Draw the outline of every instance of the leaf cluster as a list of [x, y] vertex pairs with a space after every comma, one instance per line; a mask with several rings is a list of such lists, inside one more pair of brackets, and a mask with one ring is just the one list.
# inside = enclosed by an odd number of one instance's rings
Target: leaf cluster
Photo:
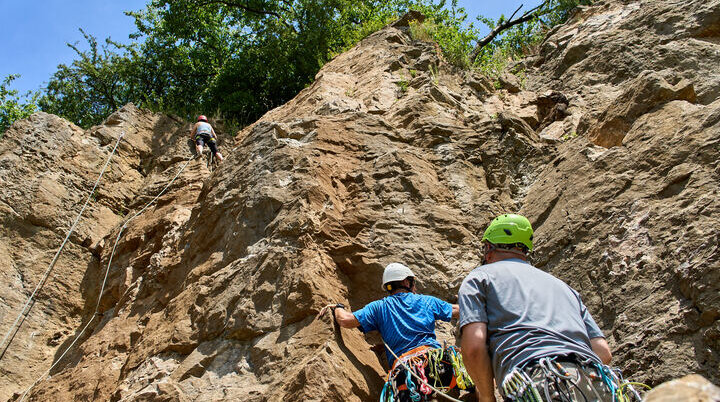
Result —
[[20, 77], [14, 74], [5, 77], [0, 84], [0, 139], [11, 124], [17, 120], [25, 118], [33, 113], [38, 109], [36, 103], [38, 95], [29, 93], [24, 95], [19, 95], [17, 90], [10, 87], [13, 81]]
[[[129, 101], [152, 110], [172, 113], [188, 118], [201, 113], [221, 117], [234, 124], [243, 125], [254, 121], [267, 111], [286, 102], [311, 83], [322, 65], [410, 9], [422, 12], [428, 19], [418, 29], [437, 42], [449, 63], [465, 68], [478, 67], [493, 74], [504, 66], [500, 61], [520, 55], [527, 46], [538, 40], [546, 28], [563, 20], [574, 5], [585, 0], [547, 0], [553, 3], [544, 16], [516, 28], [488, 46], [474, 67], [468, 56], [480, 37], [480, 30], [472, 23], [466, 24], [467, 14], [454, 0], [448, 5], [445, 0], [151, 0], [143, 10], [125, 13], [134, 19], [137, 31], [131, 36], [131, 44], [122, 44], [107, 40], [100, 45], [95, 37], [82, 32], [86, 45], [70, 44], [77, 57], [71, 64], [58, 66], [38, 104], [43, 110], [63, 116], [84, 127], [99, 123], [109, 114]], [[491, 26], [498, 22], [480, 17], [480, 22]]]
[[[505, 31], [497, 38], [484, 47], [473, 65], [492, 78], [498, 77], [509, 63], [520, 58], [524, 57], [533, 52], [543, 39], [546, 33], [555, 26], [565, 22], [579, 5], [589, 5], [592, 0], [546, 0], [539, 8], [536, 13], [536, 17], [524, 23], [512, 27]], [[503, 15], [497, 20], [479, 16], [478, 20], [492, 30], [497, 26], [507, 21], [508, 17]]]

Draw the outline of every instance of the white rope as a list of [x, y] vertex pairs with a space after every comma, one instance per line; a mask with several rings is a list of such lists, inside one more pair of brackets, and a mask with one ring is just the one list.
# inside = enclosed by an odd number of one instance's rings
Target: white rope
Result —
[[[78, 223], [83, 213], [94, 194], [96, 189], [108, 166], [121, 140], [125, 136], [124, 130], [118, 138], [114, 147], [107, 159], [97, 179], [84, 204], [77, 216], [74, 222], [70, 228], [65, 238], [45, 272], [42, 278], [38, 283], [21, 310], [16, 319], [0, 343], [1, 350], [0, 361], [9, 348], [14, 337], [10, 338], [11, 334], [16, 333], [29, 313], [31, 309], [31, 302], [39, 291], [44, 285], [65, 246]], [[7, 345], [4, 344], [8, 341]]]
[[417, 375], [406, 365], [405, 361], [401, 360], [387, 344], [383, 342], [384, 345], [401, 365], [416, 379], [425, 385], [426, 385], [434, 391], [439, 395], [451, 401], [456, 402], [463, 402], [459, 400], [448, 395], [437, 389], [421, 378]]
[[68, 352], [82, 336], [86, 330], [96, 317], [100, 316], [99, 312], [100, 304], [107, 280], [112, 261], [120, 238], [124, 230], [127, 226], [129, 222], [141, 214], [161, 196], [174, 182], [178, 178], [180, 174], [195, 157], [190, 157], [178, 171], [170, 182], [149, 202], [140, 210], [124, 222], [119, 231], [114, 244], [112, 250], [106, 269], [95, 309], [91, 318], [61, 355], [60, 355], [52, 366], [28, 387], [19, 400], [21, 402], [23, 401], [34, 386], [48, 375], [59, 363]]

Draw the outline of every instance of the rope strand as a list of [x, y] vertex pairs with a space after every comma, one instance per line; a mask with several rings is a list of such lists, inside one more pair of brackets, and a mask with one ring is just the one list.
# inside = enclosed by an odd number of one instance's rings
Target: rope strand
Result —
[[425, 381], [417, 375], [407, 366], [405, 362], [401, 360], [387, 344], [383, 342], [384, 345], [401, 365], [406, 369], [406, 371], [422, 384], [425, 385], [441, 396], [448, 400], [455, 402], [463, 402], [446, 394], [442, 392]]
[[[108, 157], [98, 177], [83, 206], [75, 219], [64, 240], [55, 254], [52, 260], [41, 279], [37, 284], [34, 290], [28, 298], [22, 309], [1, 342], [2, 352], [0, 355], [0, 360], [2, 359], [9, 348], [13, 340], [15, 335], [20, 328], [25, 319], [29, 313], [32, 307], [31, 303], [40, 289], [42, 288], [59, 258], [60, 255], [68, 241], [71, 235], [74, 231], [82, 215], [93, 196], [112, 158], [115, 153], [120, 142], [126, 133], [123, 131], [118, 138], [112, 151]], [[8, 341], [7, 345], [4, 344]]]
[[51, 372], [59, 363], [62, 359], [81, 337], [96, 317], [100, 316], [99, 311], [101, 299], [105, 288], [111, 265], [118, 244], [121, 236], [128, 223], [146, 210], [151, 205], [173, 184], [180, 174], [195, 157], [190, 157], [178, 171], [170, 182], [149, 202], [140, 210], [131, 217], [127, 219], [120, 229], [117, 236], [108, 262], [95, 309], [91, 318], [74, 339], [70, 345], [65, 350], [50, 368], [29, 386], [18, 401], [22, 402], [34, 386]]

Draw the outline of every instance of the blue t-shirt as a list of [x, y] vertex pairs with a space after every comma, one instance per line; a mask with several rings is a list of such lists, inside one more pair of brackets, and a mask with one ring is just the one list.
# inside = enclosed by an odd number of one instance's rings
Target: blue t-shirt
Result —
[[[384, 341], [392, 350], [398, 356], [412, 349], [425, 345], [437, 348], [441, 346], [435, 338], [435, 320], [450, 321], [452, 317], [452, 305], [432, 296], [401, 292], [370, 303], [363, 308], [352, 313], [360, 323], [360, 328], [363, 333], [375, 330], [379, 331]], [[387, 357], [391, 368], [395, 358], [386, 350]]]

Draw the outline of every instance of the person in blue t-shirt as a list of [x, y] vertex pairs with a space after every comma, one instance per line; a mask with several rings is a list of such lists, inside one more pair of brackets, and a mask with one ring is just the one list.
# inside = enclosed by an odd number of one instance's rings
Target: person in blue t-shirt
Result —
[[[459, 306], [441, 300], [433, 296], [417, 294], [415, 275], [407, 266], [399, 263], [391, 263], [384, 269], [382, 289], [390, 295], [370, 303], [358, 311], [350, 312], [341, 304], [331, 307], [336, 321], [342, 328], [359, 328], [362, 332], [379, 331], [385, 344], [386, 354], [390, 368], [385, 385], [381, 394], [381, 399], [399, 402], [420, 402], [430, 400], [436, 392], [451, 392], [458, 395], [460, 389], [465, 390], [474, 396], [474, 388], [459, 356], [459, 350], [453, 346], [442, 348], [435, 336], [435, 324], [437, 320], [448, 321], [459, 316]], [[442, 387], [443, 391], [433, 388], [430, 384]]]
[[[383, 276], [383, 289], [390, 294], [379, 300], [370, 303], [360, 310], [350, 313], [341, 306], [334, 307], [334, 316], [339, 325], [344, 328], [358, 328], [364, 333], [371, 331], [379, 331], [385, 343], [398, 356], [422, 346], [427, 346], [431, 348], [440, 348], [440, 343], [436, 340], [435, 329], [436, 320], [448, 321], [459, 315], [459, 307], [432, 296], [417, 294], [415, 284], [415, 274], [406, 266], [399, 263], [392, 263], [385, 268]], [[387, 359], [391, 369], [395, 360], [394, 356], [386, 350]]]

